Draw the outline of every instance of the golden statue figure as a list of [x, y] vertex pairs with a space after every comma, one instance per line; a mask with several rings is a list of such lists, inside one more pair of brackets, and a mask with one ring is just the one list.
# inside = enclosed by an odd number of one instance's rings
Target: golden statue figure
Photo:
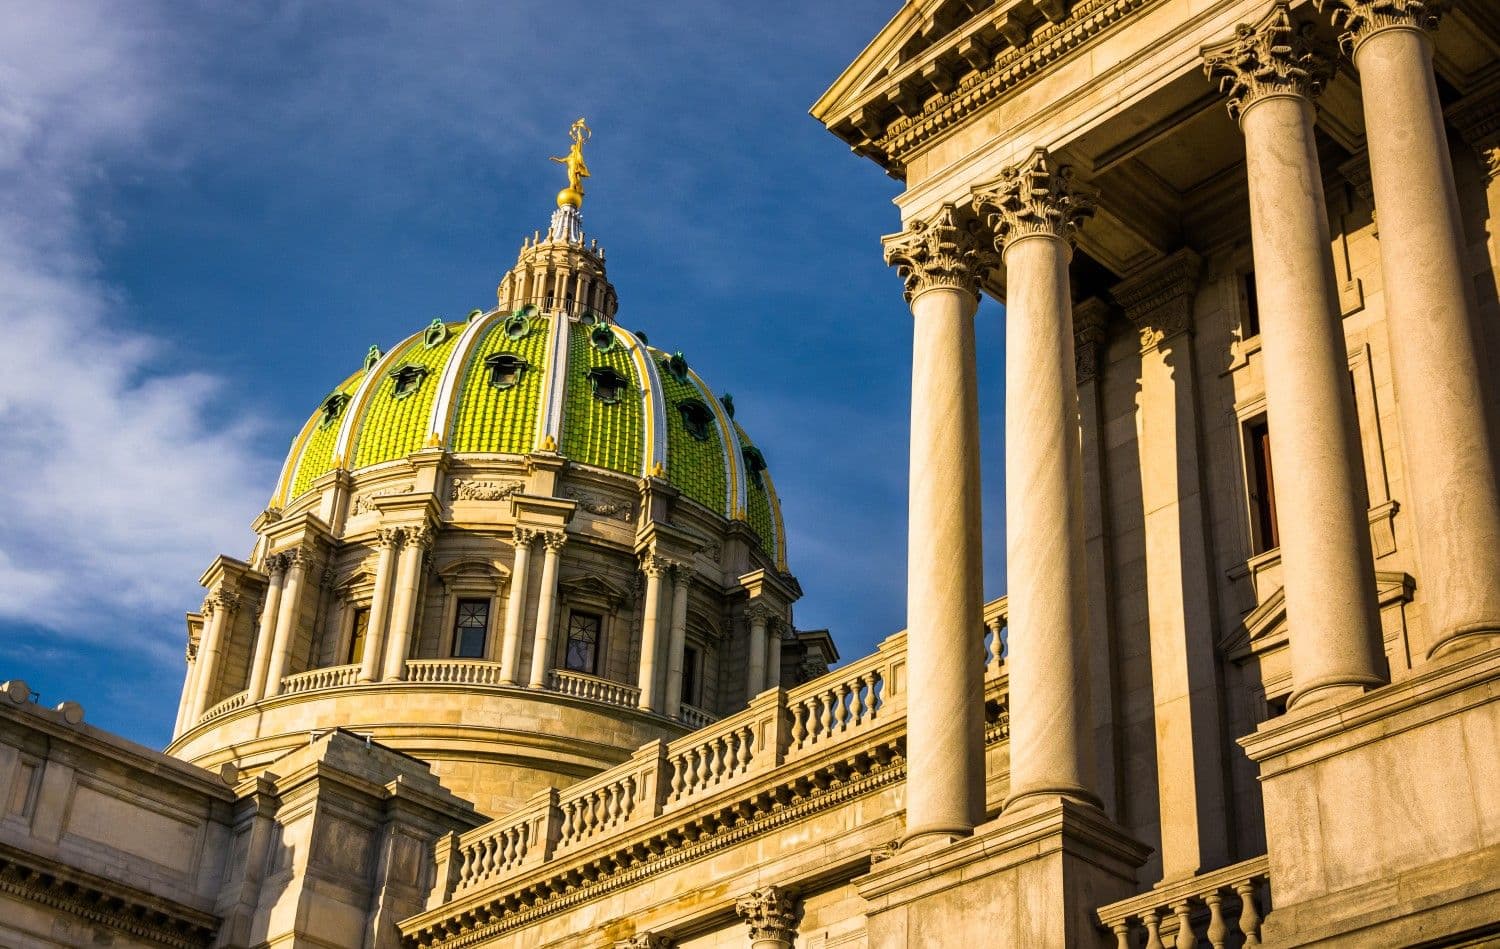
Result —
[[577, 208], [581, 207], [583, 195], [582, 179], [590, 176], [582, 151], [584, 143], [590, 139], [591, 132], [584, 119], [581, 117], [572, 124], [569, 133], [573, 143], [567, 157], [551, 157], [552, 161], [557, 162], [566, 166], [570, 185], [557, 194], [557, 203], [559, 207], [570, 206]]

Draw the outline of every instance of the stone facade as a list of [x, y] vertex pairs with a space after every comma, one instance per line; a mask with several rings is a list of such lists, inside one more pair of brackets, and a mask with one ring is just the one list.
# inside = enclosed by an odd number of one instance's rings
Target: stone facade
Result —
[[[40, 710], [18, 682], [0, 700], [0, 935], [15, 945], [264, 945], [676, 947], [1483, 945], [1500, 937], [1500, 294], [1496, 294], [1500, 16], [1482, 2], [1174, 0], [938, 0], [907, 3], [812, 110], [834, 133], [903, 182], [902, 227], [883, 244], [912, 312], [913, 385], [908, 628], [834, 671], [827, 633], [792, 632], [789, 609], [799, 590], [739, 521], [682, 501], [658, 475], [627, 479], [573, 464], [553, 448], [482, 462], [428, 449], [359, 476], [333, 471], [304, 502], [263, 516], [250, 563], [221, 558], [203, 577], [210, 596], [189, 619], [190, 674], [171, 756], [90, 730], [76, 705]], [[1005, 302], [1008, 597], [981, 602], [975, 315], [981, 293]], [[540, 234], [501, 289], [513, 301], [583, 300], [614, 307], [596, 248], [544, 248]], [[553, 678], [546, 636], [570, 603], [591, 603], [624, 625], [599, 676]], [[490, 656], [457, 662], [443, 650], [457, 596], [492, 596]], [[348, 602], [380, 601], [399, 645], [347, 663]], [[710, 700], [684, 706], [680, 644], [707, 645], [720, 643]]]

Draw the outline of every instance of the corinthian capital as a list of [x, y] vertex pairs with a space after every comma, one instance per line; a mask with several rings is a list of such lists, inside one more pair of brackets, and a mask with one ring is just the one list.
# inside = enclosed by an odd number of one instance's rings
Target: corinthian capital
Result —
[[959, 290], [978, 298], [980, 281], [998, 262], [972, 227], [960, 224], [955, 206], [945, 204], [931, 220], [913, 219], [903, 232], [882, 238], [886, 264], [895, 266], [904, 283], [904, 297], [909, 302], [925, 290], [942, 287]]
[[736, 912], [749, 927], [751, 942], [760, 940], [779, 941], [788, 947], [792, 946], [801, 914], [796, 898], [780, 886], [768, 886], [756, 890], [736, 902]]
[[265, 558], [263, 568], [266, 574], [272, 576], [284, 573], [290, 565], [291, 559], [285, 551], [269, 555]]
[[560, 552], [566, 544], [568, 539], [567, 534], [563, 531], [541, 531], [539, 536], [545, 548], [550, 551], [555, 552]]
[[669, 573], [674, 565], [673, 561], [658, 555], [650, 554], [642, 558], [641, 569], [648, 577], [664, 577]]
[[1328, 13], [1335, 27], [1340, 30], [1339, 42], [1342, 49], [1352, 60], [1356, 47], [1375, 33], [1388, 28], [1402, 28], [1435, 31], [1442, 16], [1451, 5], [1451, 0], [1313, 0], [1314, 7], [1321, 13]]
[[1140, 333], [1142, 352], [1154, 349], [1178, 334], [1193, 331], [1193, 305], [1202, 264], [1201, 258], [1190, 249], [1184, 248], [1165, 259], [1137, 272], [1115, 286], [1111, 294]]
[[1311, 100], [1319, 96], [1333, 76], [1335, 61], [1330, 52], [1313, 39], [1311, 24], [1294, 22], [1285, 3], [1278, 3], [1256, 24], [1238, 24], [1233, 39], [1201, 48], [1205, 71], [1209, 78], [1218, 81], [1220, 91], [1227, 96], [1229, 116], [1237, 121], [1251, 105], [1263, 98], [1276, 95], [1293, 95]]
[[1074, 185], [1070, 166], [1059, 166], [1046, 149], [1038, 147], [1022, 162], [1005, 170], [998, 179], [972, 189], [973, 208], [994, 231], [997, 251], [1017, 238], [1037, 235], [1052, 236], [1071, 243], [1084, 219], [1092, 215], [1094, 207], [1093, 194]]
[[404, 536], [404, 532], [401, 528], [389, 527], [385, 527], [377, 530], [377, 542], [380, 547], [389, 548], [396, 548], [400, 546], [403, 541]]
[[435, 532], [430, 525], [425, 524], [414, 526], [409, 526], [403, 529], [403, 541], [405, 545], [426, 550], [431, 548], [435, 540]]

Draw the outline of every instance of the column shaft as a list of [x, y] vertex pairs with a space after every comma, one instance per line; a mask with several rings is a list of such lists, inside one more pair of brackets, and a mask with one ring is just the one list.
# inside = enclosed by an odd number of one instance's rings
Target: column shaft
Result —
[[658, 657], [660, 650], [662, 581], [666, 574], [666, 564], [656, 557], [647, 556], [643, 569], [647, 576], [642, 620], [640, 661], [638, 684], [640, 692], [638, 705], [642, 710], [660, 711], [661, 699], [659, 692]]
[[1294, 686], [1293, 705], [1315, 697], [1332, 698], [1381, 683], [1383, 670], [1367, 513], [1359, 501], [1360, 457], [1323, 189], [1313, 132], [1313, 109], [1308, 97], [1278, 93], [1252, 102], [1240, 117], [1246, 143], [1256, 287], [1259, 304], [1268, 420], [1275, 463], [1274, 477], [1281, 536], [1281, 554]]
[[782, 678], [781, 663], [782, 641], [779, 625], [768, 630], [767, 647], [766, 688], [781, 688]]
[[383, 652], [382, 680], [400, 680], [405, 678], [405, 669], [417, 620], [422, 563], [425, 555], [426, 546], [416, 532], [408, 531], [397, 561], [397, 577], [391, 614], [390, 630]]
[[270, 696], [278, 695], [281, 690], [281, 680], [287, 670], [292, 638], [297, 628], [301, 603], [301, 595], [308, 558], [305, 553], [299, 551], [292, 554], [280, 600], [265, 686], [265, 695]]
[[248, 702], [254, 703], [264, 697], [273, 639], [285, 576], [284, 558], [274, 554], [272, 558], [267, 558], [269, 581], [262, 609], [247, 682]]
[[193, 693], [188, 705], [187, 715], [182, 726], [184, 730], [193, 726], [207, 709], [218, 675], [222, 656], [225, 633], [232, 619], [231, 607], [227, 604], [225, 598], [232, 597], [233, 593], [228, 593], [212, 604], [213, 610], [205, 627], [198, 652]]
[[1077, 401], [1067, 242], [1051, 234], [1024, 235], [1006, 244], [1004, 255], [1008, 291], [1006, 317], [1006, 483], [1012, 774], [1008, 808], [1028, 799], [1062, 796], [1098, 804], [1092, 781], [1092, 733], [1088, 718], [1089, 690], [1081, 455], [1077, 432]]
[[377, 681], [382, 670], [392, 588], [395, 554], [400, 542], [399, 532], [392, 529], [385, 529], [380, 532], [380, 536], [375, 579], [358, 680], [362, 683]]
[[1432, 63], [1432, 40], [1416, 25], [1379, 29], [1360, 41], [1354, 55], [1362, 86], [1371, 179], [1381, 226], [1380, 247], [1392, 365], [1406, 471], [1405, 491], [1411, 507], [1421, 568], [1418, 587], [1432, 637], [1430, 653], [1469, 633], [1500, 631], [1500, 502], [1486, 421], [1476, 341], [1470, 318], [1474, 305], [1458, 199]]
[[674, 579], [665, 688], [665, 713], [674, 719], [681, 716], [683, 672], [685, 648], [688, 597], [690, 581], [686, 566], [680, 566]]
[[543, 537], [545, 546], [537, 620], [532, 653], [529, 686], [533, 688], [546, 688], [547, 676], [551, 668], [554, 632], [556, 620], [558, 572], [560, 553], [565, 535], [559, 533]]
[[748, 625], [747, 664], [747, 703], [766, 689], [766, 677], [767, 631], [768, 615], [763, 607], [752, 606], [747, 612]]
[[529, 530], [516, 528], [514, 543], [514, 559], [501, 648], [501, 683], [508, 685], [519, 685], [520, 676], [521, 628], [524, 620], [527, 598], [530, 553], [534, 534]]

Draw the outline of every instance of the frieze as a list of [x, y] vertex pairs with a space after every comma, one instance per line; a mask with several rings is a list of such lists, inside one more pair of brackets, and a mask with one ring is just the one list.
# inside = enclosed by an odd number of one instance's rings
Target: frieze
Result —
[[374, 499], [410, 493], [410, 486], [395, 486], [372, 490], [355, 496], [351, 506], [351, 516], [358, 516], [375, 510]]
[[577, 501], [580, 508], [593, 515], [629, 522], [633, 519], [634, 505], [629, 501], [621, 501], [575, 489], [566, 489], [563, 497]]
[[505, 499], [521, 491], [524, 486], [523, 481], [500, 481], [453, 479], [450, 485], [450, 501], [496, 501]]

